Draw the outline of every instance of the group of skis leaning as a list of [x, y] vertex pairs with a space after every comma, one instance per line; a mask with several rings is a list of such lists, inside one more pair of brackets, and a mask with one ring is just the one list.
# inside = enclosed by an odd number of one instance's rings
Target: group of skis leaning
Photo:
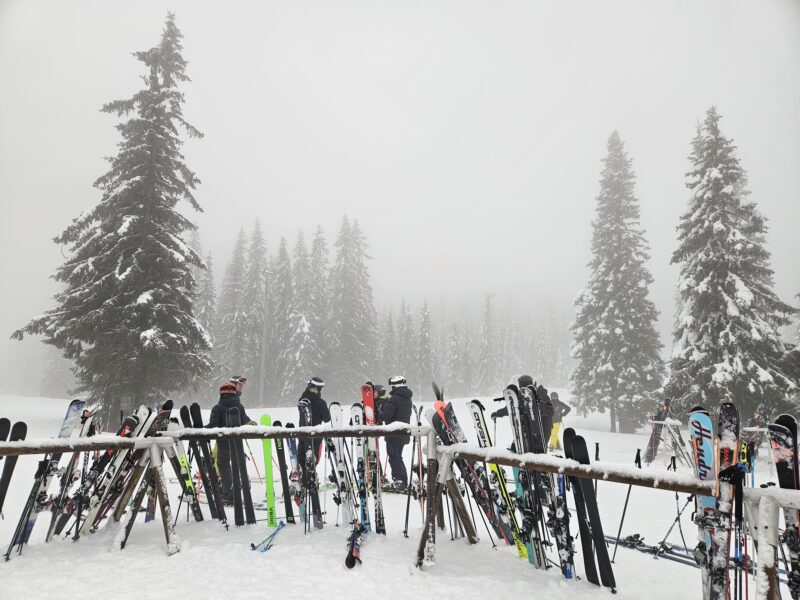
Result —
[[[587, 581], [614, 589], [616, 585], [605, 542], [594, 490], [589, 480], [513, 468], [513, 487], [509, 486], [503, 468], [495, 464], [486, 464], [458, 458], [453, 461], [455, 478], [448, 480], [448, 492], [458, 494], [458, 479], [466, 487], [490, 536], [495, 536], [506, 544], [516, 546], [518, 554], [537, 568], [546, 569], [553, 565], [560, 567], [565, 578], [575, 577], [573, 538], [570, 529], [571, 514], [567, 505], [567, 490], [571, 488], [574, 500]], [[544, 453], [559, 446], [551, 440], [555, 421], [568, 412], [568, 408], [529, 376], [521, 376], [516, 383], [507, 385], [500, 400], [505, 405], [489, 415], [494, 419], [509, 417], [513, 441], [510, 450], [519, 453]], [[458, 421], [452, 403], [444, 403], [442, 391], [434, 384], [435, 406], [426, 415], [443, 445], [467, 442], [467, 438]], [[563, 455], [588, 465], [589, 455], [585, 440], [568, 427], [563, 433]], [[492, 438], [487, 426], [484, 407], [480, 401], [473, 400], [468, 403], [480, 447], [492, 447]], [[469, 515], [457, 515], [462, 521], [469, 519]]]

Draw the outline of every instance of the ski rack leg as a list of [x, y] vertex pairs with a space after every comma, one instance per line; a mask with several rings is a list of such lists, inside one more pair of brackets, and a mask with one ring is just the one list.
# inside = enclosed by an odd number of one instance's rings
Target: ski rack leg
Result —
[[[757, 514], [756, 523], [751, 523], [754, 535], [757, 535], [758, 569], [756, 579], [756, 597], [768, 600], [780, 600], [781, 596], [779, 586], [777, 568], [778, 524], [778, 505], [775, 500], [767, 496], [763, 496], [756, 501], [748, 502], [749, 515]], [[754, 506], [757, 501], [757, 512]]]
[[479, 540], [475, 527], [475, 522], [471, 519], [463, 498], [458, 490], [457, 485], [452, 472], [452, 455], [447, 454], [443, 457], [438, 476], [438, 484], [448, 488], [454, 511], [461, 522], [462, 527], [470, 544], [476, 544]]
[[422, 568], [424, 562], [432, 563], [435, 559], [436, 521], [442, 490], [438, 483], [438, 456], [435, 431], [429, 430], [427, 437], [427, 480], [426, 484], [427, 512], [425, 521], [420, 538], [415, 564], [417, 568]]
[[177, 553], [180, 549], [181, 541], [174, 528], [171, 510], [166, 489], [166, 480], [164, 473], [162, 464], [161, 449], [157, 444], [152, 444], [149, 450], [150, 454], [150, 470], [152, 474], [154, 483], [155, 491], [160, 505], [166, 540], [168, 556]]

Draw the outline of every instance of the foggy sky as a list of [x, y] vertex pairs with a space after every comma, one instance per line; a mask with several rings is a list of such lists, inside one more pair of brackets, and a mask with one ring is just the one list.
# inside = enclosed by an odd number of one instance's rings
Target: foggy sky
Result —
[[101, 197], [91, 184], [108, 169], [102, 157], [116, 154], [118, 119], [98, 111], [104, 102], [131, 96], [141, 85], [142, 66], [131, 53], [157, 44], [167, 9], [175, 10], [192, 83], [185, 85], [185, 117], [206, 135], [185, 145], [186, 161], [202, 181], [196, 195], [205, 212], [195, 217], [206, 253], [211, 250], [220, 276], [239, 228], [260, 219], [273, 252], [282, 234], [292, 243], [299, 227], [309, 236], [319, 223], [332, 244], [343, 213], [359, 220], [370, 242], [372, 280], [379, 308], [400, 302], [479, 306], [484, 293], [495, 292], [501, 302], [568, 310], [586, 278], [595, 201], [608, 135], [618, 129], [633, 162], [646, 237], [651, 245], [652, 297], [662, 314], [658, 326], [668, 350], [677, 268], [669, 265], [678, 219], [689, 201], [684, 176], [695, 126], [712, 103], [721, 111], [723, 133], [735, 139], [752, 195], [769, 224], [768, 242], [778, 295], [789, 302], [800, 289], [800, 270], [794, 265], [800, 249], [800, 4], [794, 1], [536, 2], [419, 1], [135, 2], [5, 0], [0, 7], [0, 269], [5, 292], [0, 296], [0, 393], [16, 390], [32, 345], [7, 340], [11, 332], [53, 305], [53, 272], [65, 257], [51, 239]]

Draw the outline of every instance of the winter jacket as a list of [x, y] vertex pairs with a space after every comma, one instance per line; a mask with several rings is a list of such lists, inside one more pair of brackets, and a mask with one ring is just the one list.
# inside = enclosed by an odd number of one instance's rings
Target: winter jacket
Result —
[[558, 423], [562, 422], [564, 416], [565, 416], [571, 411], [571, 407], [565, 403], [556, 398], [551, 398], [551, 402], [553, 406], [554, 411], [553, 418], [553, 423]]
[[227, 427], [227, 422], [226, 415], [229, 408], [239, 408], [240, 423], [245, 424], [251, 421], [242, 404], [238, 395], [228, 394], [220, 397], [219, 401], [212, 409], [207, 427], [211, 428], [222, 427]]
[[[412, 391], [406, 386], [398, 386], [393, 389], [390, 394], [388, 399], [382, 402], [379, 407], [379, 420], [385, 424], [396, 422], [410, 423], [412, 408], [412, 403], [411, 399], [413, 395]], [[411, 440], [409, 436], [398, 436], [397, 439], [407, 443]]]
[[311, 405], [312, 418], [311, 425], [318, 425], [324, 422], [330, 422], [331, 418], [328, 406], [326, 402], [319, 393], [313, 393], [306, 389], [301, 396], [301, 400], [304, 398], [309, 400]]

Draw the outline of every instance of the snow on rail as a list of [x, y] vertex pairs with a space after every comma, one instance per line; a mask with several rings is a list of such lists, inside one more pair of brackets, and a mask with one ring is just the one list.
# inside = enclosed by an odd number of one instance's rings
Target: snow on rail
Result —
[[394, 423], [383, 426], [345, 426], [333, 429], [328, 426], [318, 426], [287, 428], [280, 427], [246, 426], [218, 428], [188, 428], [167, 432], [162, 432], [152, 437], [123, 438], [112, 434], [101, 434], [87, 438], [76, 437], [70, 438], [33, 439], [20, 441], [0, 443], [0, 456], [14, 456], [54, 452], [93, 451], [111, 449], [140, 448], [171, 444], [174, 440], [236, 438], [265, 439], [315, 437], [370, 437], [404, 435], [426, 435], [431, 430], [426, 427], [409, 426], [403, 423]]

